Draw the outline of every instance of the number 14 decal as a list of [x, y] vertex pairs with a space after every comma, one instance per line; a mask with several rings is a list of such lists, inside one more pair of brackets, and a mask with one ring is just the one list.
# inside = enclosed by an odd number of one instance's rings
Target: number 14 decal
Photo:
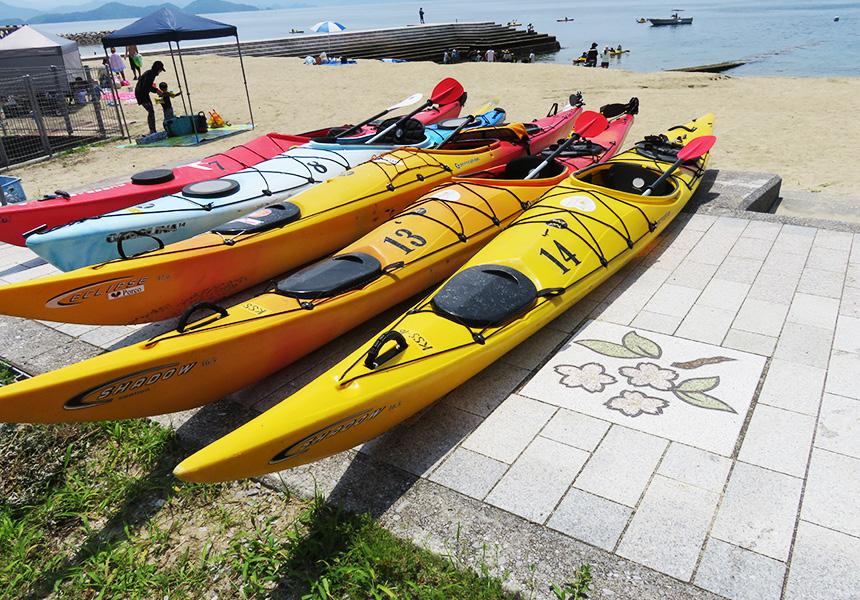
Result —
[[541, 255], [546, 257], [562, 270], [562, 274], [567, 273], [570, 269], [561, 262], [573, 262], [574, 266], [578, 265], [582, 262], [558, 241], [554, 241], [555, 245], [561, 256], [561, 261], [550, 252], [542, 248], [540, 252]]

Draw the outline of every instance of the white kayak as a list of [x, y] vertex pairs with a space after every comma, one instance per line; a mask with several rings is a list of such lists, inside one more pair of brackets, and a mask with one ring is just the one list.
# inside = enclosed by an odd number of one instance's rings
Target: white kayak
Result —
[[[28, 236], [26, 246], [64, 272], [154, 250], [208, 231], [224, 223], [244, 216], [261, 207], [288, 199], [316, 185], [401, 146], [432, 147], [443, 141], [469, 119], [464, 117], [426, 126], [412, 119], [378, 140], [369, 136], [344, 140], [320, 138], [223, 178], [191, 183], [177, 193]], [[502, 109], [494, 109], [467, 123], [468, 127], [488, 126], [503, 119], [505, 114]]]

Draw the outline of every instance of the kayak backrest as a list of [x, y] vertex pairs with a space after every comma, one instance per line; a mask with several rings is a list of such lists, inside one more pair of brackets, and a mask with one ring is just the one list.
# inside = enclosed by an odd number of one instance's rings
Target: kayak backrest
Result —
[[231, 236], [242, 233], [246, 234], [257, 233], [280, 227], [299, 219], [301, 215], [299, 207], [289, 202], [281, 202], [258, 210], [244, 217], [230, 221], [212, 230], [213, 233]]
[[455, 274], [433, 297], [430, 304], [434, 312], [440, 316], [473, 328], [485, 328], [499, 325], [526, 309], [537, 298], [537, 290], [532, 281], [522, 273], [508, 266], [487, 264], [470, 267]]
[[[387, 133], [375, 141], [374, 144], [398, 145], [412, 145], [420, 143], [425, 140], [425, 128], [423, 123], [413, 118], [409, 118]], [[400, 120], [397, 116], [383, 121], [379, 126], [379, 131], [383, 131]]]
[[277, 286], [277, 292], [287, 296], [299, 299], [317, 299], [331, 297], [366, 284], [382, 275], [382, 265], [378, 259], [368, 254], [360, 252], [354, 252], [333, 257], [313, 265], [279, 282]]
[[[499, 178], [513, 180], [523, 180], [533, 170], [543, 162], [546, 158], [542, 156], [522, 156], [509, 161]], [[550, 160], [533, 179], [541, 179], [552, 178], [557, 176], [564, 172], [566, 166], [554, 160]]]
[[643, 140], [635, 144], [635, 149], [640, 155], [657, 160], [669, 162], [674, 162], [677, 158], [677, 154], [684, 146], [673, 142], [670, 142], [666, 136], [662, 134], [658, 136], [648, 136]]

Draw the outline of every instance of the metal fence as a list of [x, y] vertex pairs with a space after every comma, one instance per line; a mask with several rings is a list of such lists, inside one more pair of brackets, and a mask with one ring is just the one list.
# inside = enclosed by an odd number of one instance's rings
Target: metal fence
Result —
[[94, 78], [88, 66], [81, 69], [53, 67], [32, 67], [25, 69], [0, 69], [0, 159], [0, 168], [98, 141], [124, 135], [115, 84], [111, 81], [101, 81], [106, 86], [99, 85], [98, 77]]

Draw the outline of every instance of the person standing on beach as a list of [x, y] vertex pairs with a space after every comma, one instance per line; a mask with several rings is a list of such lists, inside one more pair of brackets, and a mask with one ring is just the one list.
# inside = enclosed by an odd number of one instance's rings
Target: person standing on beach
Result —
[[490, 48], [486, 51], [484, 59], [488, 62], [494, 62], [495, 60], [495, 54], [494, 49]]
[[150, 97], [151, 92], [161, 96], [161, 92], [155, 84], [155, 79], [160, 73], [165, 72], [164, 64], [160, 61], [154, 61], [151, 68], [143, 73], [139, 79], [135, 87], [135, 96], [137, 103], [147, 111], [147, 121], [150, 134], [156, 133], [156, 126], [154, 106]]
[[140, 54], [136, 45], [126, 46], [126, 51], [125, 56], [128, 61], [132, 71], [134, 79], [138, 79], [141, 75], [142, 59]]
[[424, 14], [423, 7], [419, 7], [419, 20], [420, 24], [424, 24], [425, 23], [424, 18]]
[[121, 80], [126, 81], [124, 73], [125, 65], [122, 59], [121, 55], [118, 54], [115, 47], [110, 48], [111, 53], [109, 57], [109, 63], [111, 68], [114, 73], [120, 74]]
[[597, 44], [595, 41], [591, 46], [587, 53], [586, 57], [585, 66], [588, 67], [596, 67], [597, 63], [598, 55]]
[[609, 68], [609, 65], [611, 53], [609, 46], [605, 46], [600, 56], [601, 60], [601, 67], [607, 69]]

